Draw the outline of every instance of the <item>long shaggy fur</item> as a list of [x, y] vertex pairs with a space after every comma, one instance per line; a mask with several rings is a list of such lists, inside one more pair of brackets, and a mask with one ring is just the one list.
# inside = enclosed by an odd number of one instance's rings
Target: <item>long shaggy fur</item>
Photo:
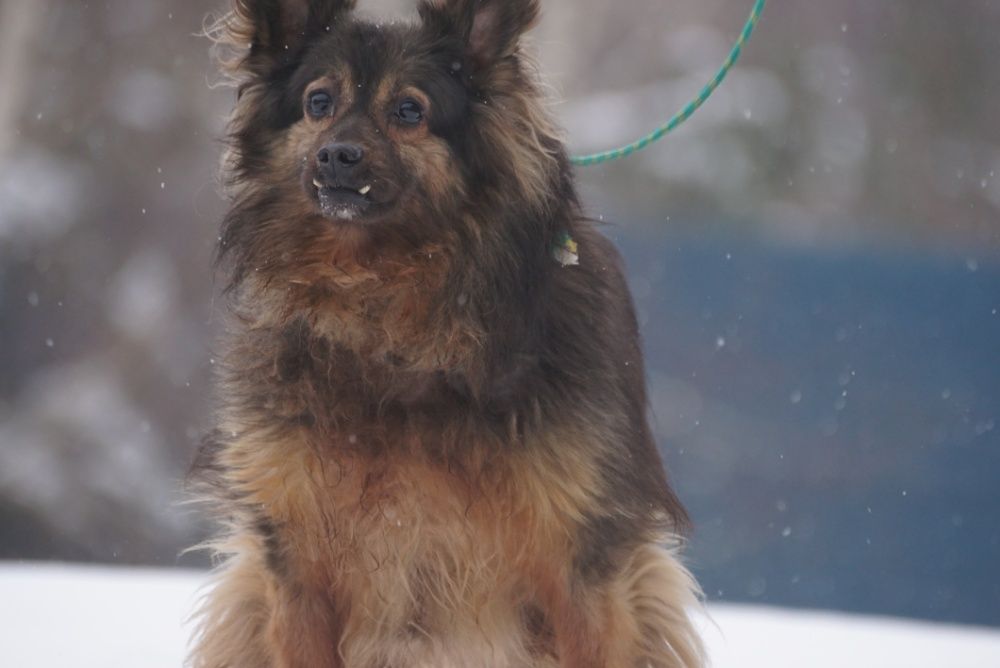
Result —
[[[667, 481], [647, 423], [644, 368], [632, 305], [615, 249], [581, 213], [564, 148], [544, 109], [533, 69], [519, 43], [539, 14], [536, 0], [424, 0], [417, 25], [376, 26], [357, 19], [348, 0], [235, 0], [231, 11], [208, 30], [223, 50], [222, 68], [239, 89], [224, 169], [231, 203], [220, 237], [219, 262], [227, 277], [228, 325], [219, 366], [217, 426], [202, 446], [191, 477], [202, 498], [212, 503], [223, 530], [210, 545], [221, 565], [198, 613], [199, 633], [189, 664], [194, 668], [381, 668], [494, 666], [498, 668], [696, 668], [703, 664], [701, 645], [687, 616], [699, 594], [677, 555], [687, 517]], [[326, 178], [317, 151], [333, 141], [364, 147], [364, 160], [349, 173], [371, 185], [370, 207], [356, 219], [324, 205], [323, 178], [348, 179], [346, 167]], [[552, 251], [567, 234], [579, 245], [580, 266], [561, 266]], [[424, 105], [419, 123], [402, 123], [392, 113], [402, 98]], [[328, 113], [310, 116], [302, 107], [316, 89], [335, 101]]]

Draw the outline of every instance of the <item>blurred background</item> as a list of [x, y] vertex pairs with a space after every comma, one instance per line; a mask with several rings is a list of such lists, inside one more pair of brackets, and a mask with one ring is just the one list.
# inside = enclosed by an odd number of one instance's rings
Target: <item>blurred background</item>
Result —
[[[829, 0], [820, 4], [772, 0], [741, 64], [702, 110], [665, 142], [624, 162], [578, 171], [584, 200], [625, 253], [645, 339], [656, 428], [667, 466], [697, 525], [687, 554], [710, 599], [867, 612], [1000, 626], [1000, 100], [1000, 3], [990, 0]], [[222, 208], [215, 177], [231, 90], [219, 87], [200, 28], [224, 0], [0, 0], [0, 558], [205, 567], [203, 557], [178, 554], [206, 534], [195, 509], [183, 506], [182, 478], [209, 417], [216, 285], [209, 265]], [[578, 153], [618, 145], [655, 126], [697, 93], [722, 62], [753, 0], [543, 0], [545, 16], [533, 37], [571, 148]], [[410, 1], [366, 0], [363, 8], [378, 16], [413, 15]]]

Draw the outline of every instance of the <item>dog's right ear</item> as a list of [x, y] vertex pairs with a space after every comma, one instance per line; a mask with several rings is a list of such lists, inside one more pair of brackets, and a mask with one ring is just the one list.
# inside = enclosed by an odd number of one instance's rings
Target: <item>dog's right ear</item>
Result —
[[516, 52], [521, 36], [535, 24], [539, 14], [539, 0], [420, 0], [419, 12], [425, 26], [434, 34], [456, 36], [463, 45], [466, 55], [475, 70], [486, 70], [498, 61]]
[[357, 0], [233, 0], [233, 10], [227, 23], [229, 44], [249, 47], [249, 52], [241, 66], [254, 74], [263, 75], [293, 61], [310, 38], [327, 31], [345, 14], [354, 9]]

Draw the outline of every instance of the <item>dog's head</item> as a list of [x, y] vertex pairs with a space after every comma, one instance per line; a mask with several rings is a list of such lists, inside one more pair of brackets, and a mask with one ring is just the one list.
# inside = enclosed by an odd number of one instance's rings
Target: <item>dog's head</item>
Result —
[[238, 207], [253, 208], [255, 221], [230, 219], [222, 243], [290, 251], [289, 234], [302, 246], [340, 238], [368, 239], [392, 234], [410, 240], [439, 240], [454, 232], [473, 208], [483, 214], [517, 207], [530, 216], [551, 207], [559, 187], [563, 150], [541, 109], [537, 86], [518, 44], [538, 15], [538, 0], [423, 0], [419, 6], [420, 22], [413, 24], [376, 24], [356, 17], [354, 0], [235, 0], [234, 10], [220, 23], [220, 39], [231, 47], [233, 58], [224, 63], [239, 85], [240, 97], [232, 123], [229, 175]]

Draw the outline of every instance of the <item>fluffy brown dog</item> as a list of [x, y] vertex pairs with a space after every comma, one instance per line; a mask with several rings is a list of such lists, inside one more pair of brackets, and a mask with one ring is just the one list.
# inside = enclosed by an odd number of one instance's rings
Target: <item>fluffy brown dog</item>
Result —
[[356, 19], [352, 0], [237, 0], [215, 35], [234, 57], [224, 63], [239, 87], [227, 167], [232, 206], [222, 228], [220, 259], [229, 277], [229, 328], [220, 365], [218, 426], [201, 451], [194, 476], [216, 502], [228, 530], [213, 546], [223, 560], [217, 584], [206, 598], [191, 664], [198, 668], [693, 667], [702, 665], [702, 650], [685, 610], [696, 602], [696, 587], [674, 554], [686, 515], [666, 480], [647, 422], [643, 363], [631, 300], [614, 247], [582, 216], [564, 149], [542, 107], [538, 84], [518, 42], [538, 16], [537, 0], [423, 0], [417, 25], [378, 25]]

